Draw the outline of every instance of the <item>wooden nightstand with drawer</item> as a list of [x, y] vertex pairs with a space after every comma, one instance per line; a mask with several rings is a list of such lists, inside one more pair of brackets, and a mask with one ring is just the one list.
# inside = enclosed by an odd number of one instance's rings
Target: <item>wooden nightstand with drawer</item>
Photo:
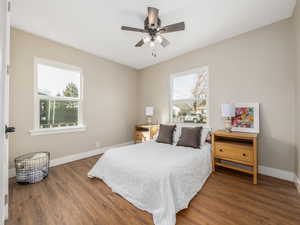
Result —
[[153, 139], [156, 134], [157, 134], [159, 129], [159, 125], [147, 125], [142, 124], [140, 125], [136, 125], [135, 130], [135, 143], [140, 143]]
[[257, 134], [251, 133], [231, 132], [231, 133], [224, 131], [220, 130], [213, 133], [212, 138], [212, 148], [213, 158], [212, 156], [213, 172], [216, 166], [220, 166], [236, 170], [253, 175], [253, 184], [257, 184]]

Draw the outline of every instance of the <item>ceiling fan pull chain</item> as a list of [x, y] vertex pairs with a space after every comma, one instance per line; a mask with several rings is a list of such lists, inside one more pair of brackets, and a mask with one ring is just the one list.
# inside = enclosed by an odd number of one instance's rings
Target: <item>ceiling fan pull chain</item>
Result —
[[155, 50], [152, 51], [152, 55], [155, 59], [157, 56], [157, 54]]

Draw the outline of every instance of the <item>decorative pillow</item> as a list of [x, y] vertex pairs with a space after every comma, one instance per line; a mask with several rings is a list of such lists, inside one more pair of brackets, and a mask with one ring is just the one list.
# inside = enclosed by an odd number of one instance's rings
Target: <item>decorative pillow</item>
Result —
[[205, 141], [206, 143], [210, 143], [211, 145], [211, 143], [212, 139], [211, 141], [212, 137], [211, 131], [209, 131], [206, 137]]
[[[199, 124], [182, 124], [178, 123], [180, 124], [176, 124], [176, 129], [174, 133], [174, 137], [173, 141], [174, 145], [176, 145], [181, 135], [181, 128], [184, 127], [188, 127], [192, 128], [196, 127], [200, 127], [203, 125]], [[204, 145], [206, 142], [206, 138], [209, 132], [211, 132], [211, 128], [203, 127], [202, 128], [202, 129], [200, 137], [200, 146]]]
[[193, 127], [195, 128], [187, 127], [182, 127], [181, 131], [181, 135], [178, 142], [177, 141], [177, 146], [182, 146], [186, 147], [199, 148], [200, 146], [201, 135], [202, 127]]
[[158, 138], [157, 136], [156, 142], [170, 144], [174, 143], [173, 142], [173, 134], [176, 128], [176, 125], [166, 125], [160, 124], [159, 133]]

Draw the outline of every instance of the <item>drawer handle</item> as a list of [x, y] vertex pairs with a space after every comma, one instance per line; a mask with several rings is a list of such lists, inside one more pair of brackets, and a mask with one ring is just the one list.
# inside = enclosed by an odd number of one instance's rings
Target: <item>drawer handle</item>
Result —
[[218, 150], [221, 152], [223, 152], [223, 149]]
[[243, 152], [243, 156], [246, 156], [245, 152], [244, 154]]

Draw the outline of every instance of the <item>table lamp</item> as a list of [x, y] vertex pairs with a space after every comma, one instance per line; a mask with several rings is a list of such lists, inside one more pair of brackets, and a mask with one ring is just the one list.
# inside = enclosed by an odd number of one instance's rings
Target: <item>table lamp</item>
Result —
[[235, 106], [232, 104], [223, 104], [221, 105], [222, 117], [225, 117], [224, 126], [225, 124], [225, 129], [227, 132], [231, 132], [232, 131], [232, 127], [231, 118], [235, 116]]
[[152, 123], [152, 118], [154, 114], [154, 107], [152, 106], [148, 106], [146, 107], [145, 108], [145, 113], [147, 120], [147, 124], [151, 125]]

